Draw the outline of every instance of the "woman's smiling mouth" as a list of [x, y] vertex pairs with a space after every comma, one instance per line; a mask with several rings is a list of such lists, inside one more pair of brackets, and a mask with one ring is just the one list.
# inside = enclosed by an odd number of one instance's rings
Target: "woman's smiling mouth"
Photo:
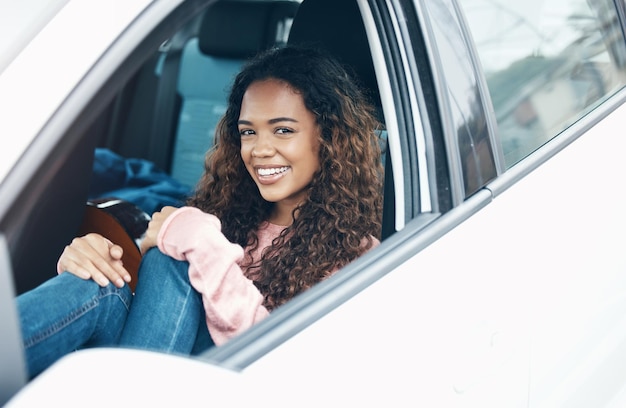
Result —
[[261, 184], [271, 184], [277, 181], [283, 177], [286, 171], [287, 171], [291, 168], [288, 166], [283, 166], [281, 167], [272, 167], [256, 168], [256, 172], [258, 179]]
[[260, 177], [267, 176], [271, 176], [276, 174], [283, 173], [289, 169], [289, 167], [287, 166], [282, 166], [284, 167], [268, 168], [259, 168], [257, 169], [257, 173]]

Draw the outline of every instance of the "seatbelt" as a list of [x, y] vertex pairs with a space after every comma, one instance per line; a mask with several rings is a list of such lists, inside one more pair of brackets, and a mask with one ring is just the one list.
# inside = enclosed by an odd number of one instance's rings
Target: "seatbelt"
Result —
[[175, 122], [176, 105], [178, 93], [178, 80], [180, 64], [184, 47], [187, 41], [197, 33], [198, 20], [186, 25], [171, 38], [162, 43], [158, 50], [160, 55], [159, 59], [155, 68], [155, 74], [160, 78], [156, 95], [154, 113], [148, 151], [149, 157], [159, 168], [169, 173], [171, 165], [171, 158], [176, 134], [176, 130], [173, 126]]
[[181, 47], [172, 47], [172, 42], [169, 40], [163, 43], [159, 49], [160, 55], [156, 69], [156, 73], [160, 78], [158, 88], [156, 93], [154, 113], [150, 139], [149, 152], [150, 160], [154, 162], [157, 166], [165, 171], [169, 172], [170, 168], [172, 146], [175, 136], [175, 129], [173, 129], [175, 106], [176, 106], [178, 77], [181, 54]]

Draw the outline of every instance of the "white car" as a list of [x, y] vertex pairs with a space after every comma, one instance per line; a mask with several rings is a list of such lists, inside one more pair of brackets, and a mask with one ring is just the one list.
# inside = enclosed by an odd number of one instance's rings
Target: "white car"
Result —
[[[626, 6], [623, 0], [309, 0], [26, 0], [0, 3], [0, 146], [0, 403], [9, 407], [58, 406], [150, 406], [155, 405], [280, 406], [567, 407], [626, 407], [626, 115]], [[174, 181], [158, 199], [168, 200], [198, 178], [216, 119], [223, 113], [227, 85], [246, 58], [264, 47], [316, 41], [350, 66], [374, 99], [385, 125], [385, 202], [382, 244], [320, 284], [273, 312], [271, 316], [230, 342], [193, 358], [114, 348], [81, 350], [66, 356], [31, 382], [26, 379], [14, 297], [54, 275], [56, 261], [64, 246], [78, 233], [88, 200], [105, 193], [128, 193], [123, 185], [109, 191], [100, 184], [94, 163], [102, 153], [154, 166], [161, 180]], [[127, 200], [146, 198], [145, 190], [120, 197]]]

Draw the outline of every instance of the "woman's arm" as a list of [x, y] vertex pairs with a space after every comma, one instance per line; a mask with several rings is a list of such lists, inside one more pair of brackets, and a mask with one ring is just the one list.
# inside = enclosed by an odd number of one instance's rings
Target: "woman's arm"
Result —
[[266, 317], [269, 313], [263, 305], [263, 297], [250, 279], [246, 278], [238, 263], [243, 257], [243, 248], [228, 241], [221, 231], [221, 225], [218, 218], [193, 207], [183, 207], [173, 212], [163, 221], [157, 236], [156, 243], [162, 252], [178, 260], [185, 260], [189, 262], [189, 275], [191, 284], [202, 296], [208, 329], [216, 345], [222, 344]]

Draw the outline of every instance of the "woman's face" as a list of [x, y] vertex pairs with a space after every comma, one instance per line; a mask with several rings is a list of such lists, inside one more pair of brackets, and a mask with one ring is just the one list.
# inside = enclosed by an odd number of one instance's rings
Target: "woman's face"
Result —
[[244, 93], [238, 125], [241, 141], [241, 156], [248, 171], [257, 185], [264, 199], [277, 204], [277, 210], [291, 217], [291, 212], [306, 197], [306, 189], [320, 165], [318, 156], [320, 131], [314, 114], [305, 107], [303, 97], [284, 82], [272, 79], [252, 83]]

